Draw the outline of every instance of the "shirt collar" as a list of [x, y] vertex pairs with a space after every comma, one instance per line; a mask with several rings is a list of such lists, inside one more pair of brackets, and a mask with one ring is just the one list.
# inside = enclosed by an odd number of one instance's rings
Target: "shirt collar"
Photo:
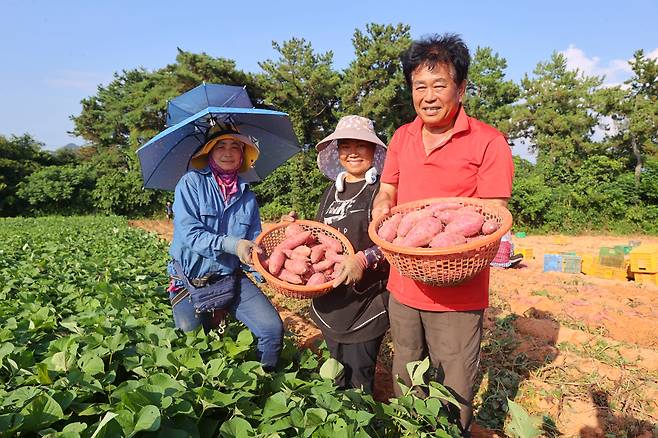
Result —
[[[461, 132], [465, 132], [470, 130], [470, 124], [466, 113], [462, 105], [461, 105], [456, 118], [455, 123], [453, 127], [453, 137], [457, 134]], [[422, 119], [417, 115], [411, 124], [411, 128], [409, 132], [412, 136], [420, 135], [423, 125]]]

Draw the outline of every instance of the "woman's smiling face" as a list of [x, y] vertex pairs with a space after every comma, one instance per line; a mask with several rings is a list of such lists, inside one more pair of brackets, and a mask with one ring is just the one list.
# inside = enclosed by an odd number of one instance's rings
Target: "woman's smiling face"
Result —
[[365, 173], [371, 168], [373, 163], [375, 150], [375, 145], [367, 141], [352, 139], [342, 139], [338, 141], [338, 155], [341, 166], [354, 178], [361, 179], [365, 177]]
[[237, 140], [231, 139], [222, 139], [214, 146], [211, 152], [211, 159], [223, 170], [229, 172], [238, 169], [241, 164], [241, 159], [243, 151], [243, 144]]

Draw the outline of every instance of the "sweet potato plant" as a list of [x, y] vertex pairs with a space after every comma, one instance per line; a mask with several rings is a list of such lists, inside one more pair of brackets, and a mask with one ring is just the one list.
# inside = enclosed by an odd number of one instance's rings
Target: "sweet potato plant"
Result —
[[0, 380], [0, 437], [216, 437], [333, 437], [459, 436], [456, 427], [447, 420], [446, 405], [457, 403], [441, 385], [422, 383], [429, 361], [409, 364], [415, 386], [424, 386], [430, 397], [420, 400], [409, 387], [404, 396], [383, 405], [357, 390], [338, 391], [331, 380], [342, 369], [322, 348], [319, 354], [298, 347], [286, 337], [279, 368], [267, 374], [255, 359], [254, 336], [240, 324], [231, 321], [224, 335], [205, 335], [200, 331], [186, 335], [174, 329], [165, 287], [166, 245], [155, 236], [129, 228], [122, 218], [74, 218], [0, 219]]

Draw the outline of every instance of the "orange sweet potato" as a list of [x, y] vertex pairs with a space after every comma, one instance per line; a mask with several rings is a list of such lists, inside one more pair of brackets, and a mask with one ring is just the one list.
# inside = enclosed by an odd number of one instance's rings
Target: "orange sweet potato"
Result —
[[284, 269], [279, 273], [278, 278], [289, 283], [296, 284], [302, 284], [303, 282], [300, 276], [289, 271], [285, 269]]
[[458, 234], [465, 237], [471, 237], [479, 234], [484, 223], [484, 218], [481, 214], [472, 212], [465, 212], [455, 217], [453, 221], [446, 226], [445, 231], [451, 233]]
[[500, 223], [494, 220], [489, 220], [485, 221], [481, 229], [482, 234], [486, 235], [490, 235], [496, 231], [500, 228]]
[[437, 234], [443, 230], [443, 225], [440, 220], [432, 216], [427, 216], [417, 221], [405, 237], [402, 245], [406, 247], [423, 247], [430, 243], [436, 234]]
[[301, 260], [289, 259], [284, 262], [284, 269], [294, 274], [301, 275], [305, 274], [309, 269], [310, 267], [308, 263]]
[[286, 256], [281, 249], [275, 248], [269, 258], [269, 265], [268, 269], [270, 273], [274, 275], [278, 275], [282, 268], [286, 259]]
[[326, 282], [327, 282], [327, 280], [325, 276], [322, 272], [316, 272], [310, 277], [306, 283], [307, 286], [310, 286], [322, 284]]
[[397, 213], [390, 218], [382, 225], [378, 231], [378, 235], [383, 239], [389, 242], [393, 241], [397, 235], [397, 231], [400, 223], [402, 221], [403, 215], [402, 213]]
[[447, 232], [442, 232], [436, 235], [429, 244], [430, 247], [435, 248], [441, 248], [459, 245], [467, 242], [465, 236], [445, 231]]

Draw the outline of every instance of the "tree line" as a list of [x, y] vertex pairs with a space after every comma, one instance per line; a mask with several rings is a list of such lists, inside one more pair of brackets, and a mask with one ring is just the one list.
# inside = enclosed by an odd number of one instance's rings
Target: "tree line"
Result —
[[[354, 60], [343, 70], [334, 69], [332, 52], [317, 53], [308, 40], [296, 38], [273, 44], [277, 57], [260, 62], [261, 73], [240, 71], [233, 60], [179, 50], [175, 62], [152, 72], [142, 68], [118, 71], [108, 85], [98, 87], [96, 94], [83, 99], [81, 113], [71, 117], [75, 125], [72, 133], [85, 139], [85, 145], [77, 150], [43, 151], [39, 142], [28, 134], [0, 138], [0, 216], [59, 214], [118, 214], [132, 217], [160, 214], [171, 193], [143, 189], [135, 150], [164, 128], [167, 101], [203, 82], [244, 85], [258, 108], [275, 108], [289, 114], [303, 151], [252, 188], [258, 197], [264, 219], [274, 219], [293, 208], [306, 217], [313, 217], [320, 195], [329, 182], [318, 172], [313, 145], [330, 132], [343, 114], [358, 114], [373, 119], [381, 138], [388, 141], [396, 128], [414, 118], [410, 95], [401, 70], [400, 55], [411, 43], [410, 26], [372, 23], [353, 33]], [[507, 61], [490, 47], [477, 47], [473, 52], [465, 105], [467, 113], [496, 127], [508, 136], [511, 145], [526, 143], [536, 155], [536, 164], [515, 156], [516, 174], [510, 206], [517, 228], [545, 231], [576, 232], [590, 230], [658, 233], [658, 64], [637, 49], [630, 62], [632, 76], [623, 84], [604, 87], [603, 78], [568, 69], [565, 56], [556, 52], [516, 83], [506, 77]]]

